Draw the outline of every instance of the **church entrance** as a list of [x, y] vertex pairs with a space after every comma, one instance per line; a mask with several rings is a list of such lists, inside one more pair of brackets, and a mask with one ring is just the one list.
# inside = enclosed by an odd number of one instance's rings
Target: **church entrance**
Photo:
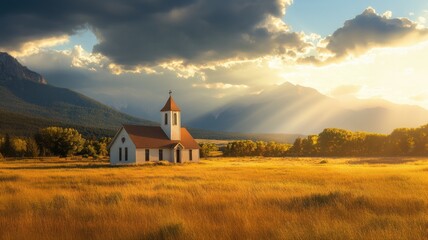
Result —
[[181, 156], [180, 151], [178, 148], [176, 151], [176, 155], [177, 163], [181, 163]]

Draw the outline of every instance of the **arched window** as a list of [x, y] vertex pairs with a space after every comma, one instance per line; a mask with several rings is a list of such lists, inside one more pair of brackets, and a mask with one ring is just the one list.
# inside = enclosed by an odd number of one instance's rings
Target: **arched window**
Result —
[[164, 124], [167, 125], [168, 123], [168, 117], [167, 113], [165, 113], [164, 120]]
[[173, 124], [173, 125], [177, 125], [177, 113], [174, 113]]

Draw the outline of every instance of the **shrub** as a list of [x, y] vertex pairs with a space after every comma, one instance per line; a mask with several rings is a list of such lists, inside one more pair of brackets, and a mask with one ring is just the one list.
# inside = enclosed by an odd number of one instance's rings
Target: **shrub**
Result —
[[155, 165], [159, 165], [164, 166], [171, 165], [171, 163], [165, 160], [162, 160], [155, 162]]
[[199, 143], [200, 149], [201, 158], [202, 157], [206, 157], [210, 156], [210, 153], [214, 151], [218, 151], [218, 146], [213, 143], [201, 143], [200, 145]]
[[322, 164], [327, 164], [329, 162], [327, 160], [323, 160], [318, 163]]

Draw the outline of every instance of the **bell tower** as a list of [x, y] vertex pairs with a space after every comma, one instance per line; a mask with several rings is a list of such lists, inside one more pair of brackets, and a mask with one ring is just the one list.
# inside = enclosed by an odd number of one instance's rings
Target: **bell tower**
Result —
[[161, 127], [170, 140], [181, 140], [181, 120], [180, 109], [175, 102], [172, 97], [172, 91], [169, 91], [169, 97], [166, 103], [162, 109], [160, 110], [161, 114]]

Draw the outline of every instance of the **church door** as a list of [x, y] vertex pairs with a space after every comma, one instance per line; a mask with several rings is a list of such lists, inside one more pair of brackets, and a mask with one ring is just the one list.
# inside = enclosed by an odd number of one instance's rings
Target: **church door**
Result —
[[178, 148], [176, 151], [177, 163], [181, 163], [181, 156], [180, 151]]

